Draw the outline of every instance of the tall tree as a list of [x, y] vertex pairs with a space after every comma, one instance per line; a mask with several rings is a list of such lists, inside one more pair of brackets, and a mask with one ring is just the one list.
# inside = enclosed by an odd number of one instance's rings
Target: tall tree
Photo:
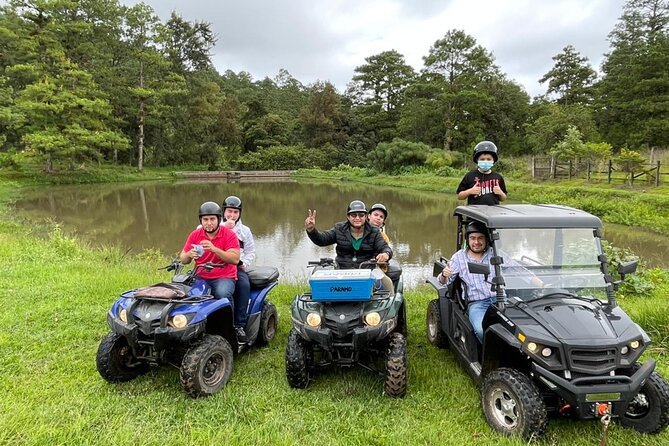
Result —
[[592, 98], [592, 92], [591, 88], [596, 78], [597, 74], [588, 62], [588, 58], [580, 55], [571, 44], [563, 48], [563, 51], [552, 58], [555, 63], [554, 67], [545, 74], [538, 82], [543, 83], [548, 82], [547, 94], [557, 96], [557, 101], [565, 105], [574, 104], [587, 104], [591, 102]]
[[196, 21], [191, 23], [185, 20], [179, 15], [173, 11], [169, 20], [163, 25], [159, 27], [163, 49], [174, 70], [183, 73], [201, 70], [211, 67], [211, 51], [216, 41], [215, 35], [211, 29], [211, 23]]
[[602, 66], [604, 76], [598, 85], [597, 120], [605, 139], [617, 147], [626, 146], [631, 148], [652, 147], [666, 147], [669, 137], [669, 77], [666, 70], [669, 65], [669, 3], [665, 0], [629, 0], [624, 7], [623, 14], [615, 28], [609, 35], [612, 49]]
[[339, 147], [343, 146], [346, 142], [347, 136], [343, 129], [344, 121], [344, 115], [341, 109], [341, 103], [340, 98], [334, 86], [328, 82], [318, 82], [311, 87], [311, 98], [309, 103], [300, 116], [305, 144], [309, 147], [316, 148], [322, 147], [326, 144], [332, 144]]
[[412, 67], [405, 63], [404, 57], [395, 50], [391, 50], [366, 58], [366, 64], [356, 67], [354, 76], [347, 93], [356, 106], [355, 110], [362, 126], [362, 131], [371, 133], [376, 141], [390, 141], [396, 134], [396, 125], [400, 115], [400, 110], [404, 103], [404, 92], [414, 79], [416, 75]]

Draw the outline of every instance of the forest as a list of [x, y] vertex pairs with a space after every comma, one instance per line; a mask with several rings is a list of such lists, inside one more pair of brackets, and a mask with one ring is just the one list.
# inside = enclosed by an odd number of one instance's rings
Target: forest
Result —
[[391, 49], [366, 57], [342, 93], [326, 80], [305, 85], [282, 68], [274, 78], [254, 79], [248, 72], [216, 71], [211, 58], [217, 38], [207, 21], [186, 21], [176, 12], [163, 22], [147, 4], [124, 6], [117, 0], [8, 0], [0, 9], [0, 168], [20, 169], [23, 164], [38, 163], [44, 172], [67, 171], [89, 164], [116, 164], [134, 166], [200, 166], [211, 170], [367, 167], [390, 173], [418, 167], [448, 172], [451, 166], [462, 167], [477, 140], [493, 140], [505, 155], [552, 155], [560, 159], [620, 157], [637, 161], [646, 152], [668, 147], [669, 129], [669, 3], [665, 0], [628, 0], [608, 38], [610, 48], [598, 72], [568, 41], [560, 53], [552, 56], [555, 65], [539, 80], [546, 88], [546, 94], [532, 98], [497, 65], [493, 54], [462, 30], [450, 29], [426, 51], [423, 68], [416, 72], [399, 52]]

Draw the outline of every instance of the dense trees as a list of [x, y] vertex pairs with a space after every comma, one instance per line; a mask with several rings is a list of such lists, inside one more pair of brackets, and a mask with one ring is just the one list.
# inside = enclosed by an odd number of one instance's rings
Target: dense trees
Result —
[[356, 70], [344, 95], [327, 81], [305, 86], [284, 69], [271, 79], [254, 80], [247, 72], [217, 72], [210, 59], [216, 38], [207, 22], [189, 22], [175, 12], [163, 23], [148, 5], [123, 6], [116, 0], [8, 0], [0, 10], [0, 166], [13, 165], [15, 153], [41, 161], [46, 170], [75, 168], [85, 162], [113, 162], [138, 166], [196, 164], [217, 168], [279, 168], [346, 165], [372, 165], [379, 169], [396, 172], [409, 165], [437, 168], [468, 161], [468, 154], [477, 139], [495, 140], [504, 154], [553, 154], [560, 157], [618, 153], [622, 147], [633, 150], [663, 147], [669, 139], [669, 7], [666, 0], [629, 0], [610, 35], [611, 49], [602, 66], [603, 76], [597, 81], [594, 69], [570, 44], [553, 58], [555, 65], [539, 80], [547, 85], [547, 94], [531, 102], [525, 90], [505, 76], [490, 52], [462, 30], [449, 30], [427, 50], [422, 68], [417, 73], [395, 49], [369, 56]]

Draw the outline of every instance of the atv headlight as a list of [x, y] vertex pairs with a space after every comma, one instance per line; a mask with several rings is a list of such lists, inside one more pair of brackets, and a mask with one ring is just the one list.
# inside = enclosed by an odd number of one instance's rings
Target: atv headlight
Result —
[[379, 313], [377, 312], [370, 312], [365, 315], [364, 319], [366, 324], [372, 327], [375, 327], [379, 325], [381, 321], [381, 317]]
[[188, 318], [183, 314], [176, 314], [171, 320], [171, 325], [175, 328], [179, 328], [177, 329], [184, 328], [188, 323]]
[[306, 321], [309, 326], [314, 327], [319, 327], [321, 324], [321, 317], [319, 313], [312, 312], [307, 315]]
[[127, 323], [127, 313], [126, 309], [121, 309], [119, 313], [119, 318], [123, 323]]

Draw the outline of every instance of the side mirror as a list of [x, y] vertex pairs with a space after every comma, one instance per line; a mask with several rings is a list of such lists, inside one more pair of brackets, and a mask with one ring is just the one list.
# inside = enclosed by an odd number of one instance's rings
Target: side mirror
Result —
[[482, 274], [484, 275], [484, 279], [487, 281], [490, 270], [488, 265], [484, 264], [476, 263], [472, 262], [468, 262], [468, 269], [470, 273], [475, 274]]
[[637, 269], [638, 265], [638, 260], [631, 260], [633, 261], [624, 262], [619, 265], [617, 270], [620, 275], [623, 280], [626, 274], [634, 273]]
[[437, 277], [444, 270], [447, 265], [448, 259], [443, 258], [445, 257], [440, 257], [440, 259], [439, 260], [434, 262], [433, 269], [433, 274], [432, 272], [433, 277]]

